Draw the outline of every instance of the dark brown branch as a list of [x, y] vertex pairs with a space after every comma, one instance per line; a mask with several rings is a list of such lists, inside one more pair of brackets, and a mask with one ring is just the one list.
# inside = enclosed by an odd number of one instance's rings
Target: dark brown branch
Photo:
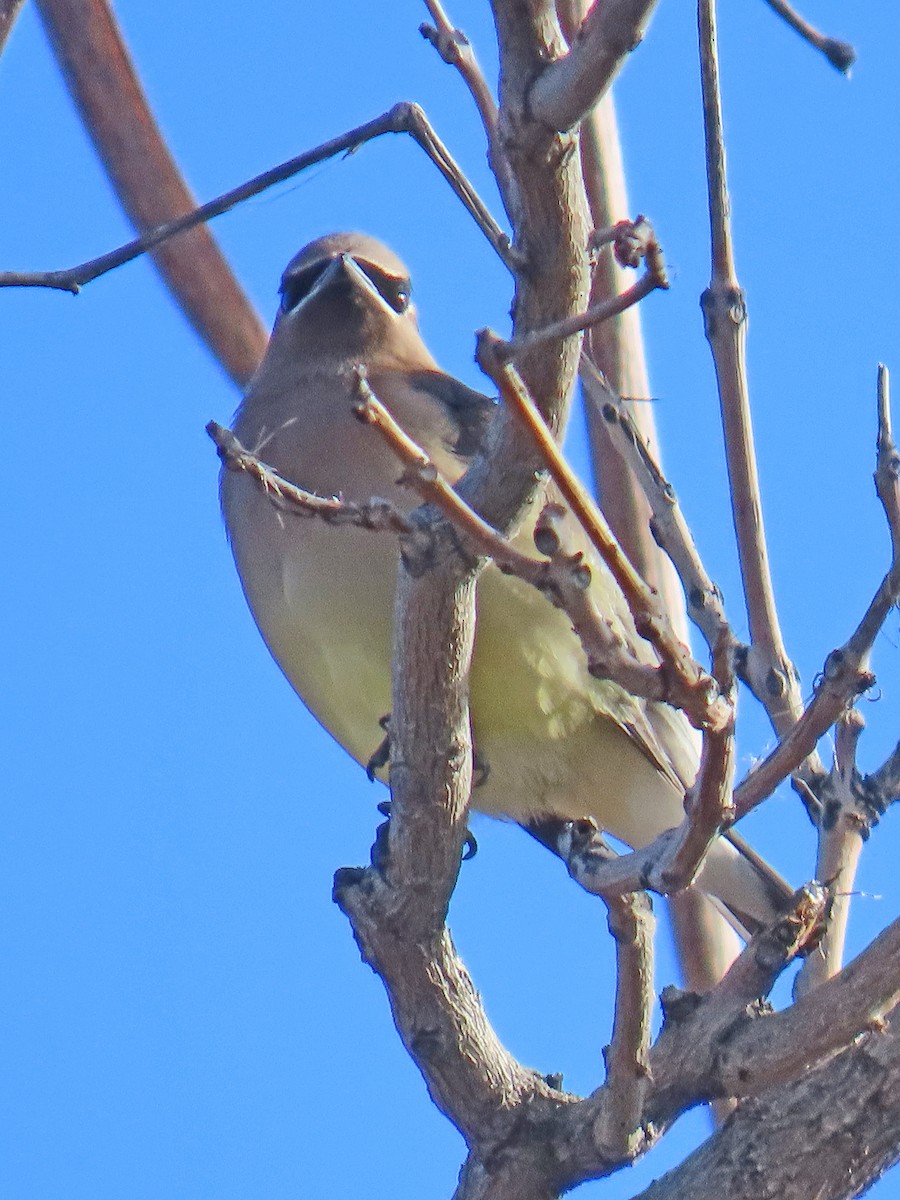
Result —
[[824, 35], [803, 18], [786, 0], [766, 0], [770, 7], [792, 28], [814, 48], [821, 52], [833, 67], [849, 77], [851, 68], [857, 57], [854, 47], [847, 42]]
[[588, 13], [567, 53], [546, 66], [537, 77], [528, 94], [528, 101], [532, 117], [552, 129], [563, 132], [573, 128], [590, 110], [607, 90], [628, 56], [641, 43], [657, 0], [606, 0], [595, 4]]
[[[160, 132], [114, 16], [106, 0], [35, 0], [72, 98], [125, 211], [138, 233], [181, 219], [195, 210], [197, 204]], [[154, 242], [153, 263], [192, 326], [236, 384], [244, 386], [258, 365], [267, 345], [267, 332], [207, 227], [195, 227], [172, 243]], [[80, 280], [70, 282], [45, 283], [75, 291]]]
[[412, 137], [437, 167], [504, 262], [510, 266], [514, 260], [507, 235], [502, 232], [430, 126], [418, 105], [402, 102], [373, 120], [271, 169], [206, 203], [184, 216], [150, 230], [141, 237], [97, 258], [68, 269], [43, 272], [0, 272], [0, 287], [26, 286], [47, 287], [77, 293], [81, 287], [107, 272], [129, 262], [177, 234], [192, 228], [228, 211], [236, 205], [320, 162], [344, 152], [351, 152], [366, 142], [388, 133], [405, 133]]

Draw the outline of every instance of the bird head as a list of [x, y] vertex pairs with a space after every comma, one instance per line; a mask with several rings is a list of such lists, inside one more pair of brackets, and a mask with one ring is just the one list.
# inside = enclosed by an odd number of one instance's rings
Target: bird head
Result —
[[419, 359], [423, 349], [411, 300], [410, 274], [398, 256], [378, 240], [359, 233], [331, 233], [308, 244], [292, 259], [285, 270], [280, 285], [281, 303], [273, 334], [290, 339], [300, 351], [305, 343], [314, 344], [319, 355], [328, 347], [339, 357], [357, 354], [363, 361], [370, 357], [374, 347], [389, 347], [393, 357], [405, 358], [404, 350]]

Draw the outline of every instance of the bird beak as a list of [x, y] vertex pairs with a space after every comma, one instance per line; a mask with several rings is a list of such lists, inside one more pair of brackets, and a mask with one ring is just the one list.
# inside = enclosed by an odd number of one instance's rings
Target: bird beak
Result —
[[332, 261], [317, 281], [304, 302], [331, 287], [362, 288], [383, 305], [388, 307], [375, 286], [350, 253], [343, 253]]

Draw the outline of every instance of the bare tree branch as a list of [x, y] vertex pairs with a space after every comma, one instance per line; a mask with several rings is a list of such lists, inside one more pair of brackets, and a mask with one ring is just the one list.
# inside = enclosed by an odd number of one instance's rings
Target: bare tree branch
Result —
[[721, 694], [718, 684], [691, 656], [686, 646], [676, 637], [658, 601], [625, 556], [589, 495], [565, 462], [553, 437], [512, 364], [504, 360], [504, 343], [488, 329], [478, 335], [477, 361], [497, 386], [504, 401], [520, 419], [540, 453], [542, 465], [546, 467], [593, 545], [610, 570], [626, 597], [640, 635], [648, 640], [660, 656], [671, 684], [668, 701], [682, 708], [697, 728], [720, 730], [731, 724], [732, 708]]
[[845, 75], [849, 75], [851, 67], [856, 60], [856, 52], [852, 45], [844, 41], [823, 35], [808, 22], [785, 0], [766, 0], [770, 7], [792, 28], [813, 47], [821, 52], [834, 67]]
[[658, 543], [668, 555], [679, 575], [688, 601], [688, 612], [699, 628], [711, 650], [726, 634], [738, 645], [726, 617], [721, 591], [706, 572], [673, 488], [665, 477], [627, 407], [591, 362], [583, 359], [581, 378], [589, 402], [608, 426], [613, 444], [630, 466], [646, 497], [652, 516], [652, 527]]
[[[197, 204], [167, 147], [152, 114], [117, 23], [106, 0], [37, 0], [38, 9], [70, 92], [121, 203], [138, 233], [193, 213]], [[154, 263], [188, 320], [230, 377], [240, 386], [247, 382], [263, 355], [268, 340], [267, 333], [208, 229], [197, 226], [169, 245], [152, 242]]]
[[766, 546], [752, 429], [746, 369], [746, 302], [735, 273], [719, 87], [714, 0], [699, 0], [700, 53], [711, 234], [711, 282], [701, 299], [707, 336], [713, 355], [719, 392], [734, 521], [752, 644], [744, 667], [756, 695], [768, 697], [766, 707], [778, 736], [787, 733], [803, 711], [795, 667], [787, 657], [777, 615]]
[[897, 1130], [900, 1120], [900, 1039], [893, 1014], [886, 1030], [867, 1033], [844, 1051], [788, 1083], [743, 1103], [726, 1125], [679, 1166], [643, 1191], [635, 1200], [722, 1200], [759, 1200], [760, 1194], [791, 1200], [842, 1200], [859, 1195], [898, 1159]]
[[374, 499], [367, 503], [359, 504], [317, 496], [293, 484], [244, 448], [233, 432], [210, 420], [205, 430], [218, 448], [220, 458], [230, 470], [245, 472], [257, 483], [275, 507], [282, 511], [288, 511], [302, 517], [315, 517], [333, 525], [351, 525], [375, 531], [388, 531], [408, 536], [416, 534], [417, 527], [409, 518], [387, 501]]
[[657, 289], [668, 289], [669, 282], [661, 250], [644, 217], [639, 217], [635, 223], [628, 223], [633, 229], [643, 224], [650, 232], [640, 253], [646, 262], [645, 272], [639, 281], [620, 295], [602, 300], [580, 313], [511, 339], [505, 343], [502, 353], [508, 359], [520, 357], [536, 346], [571, 336], [619, 315]]
[[2, 52], [16, 19], [25, 0], [0, 0], [0, 52]]
[[40, 272], [0, 271], [0, 287], [32, 286], [53, 288], [77, 293], [81, 286], [143, 254], [171, 238], [228, 211], [236, 205], [320, 162], [344, 152], [352, 152], [367, 141], [388, 133], [407, 133], [421, 147], [437, 167], [506, 265], [513, 266], [514, 260], [508, 238], [495, 222], [417, 105], [402, 102], [375, 119], [268, 170], [181, 217], [151, 229], [142, 236], [104, 255], [68, 269]]
[[568, 52], [545, 66], [530, 89], [528, 100], [533, 119], [561, 132], [573, 128], [601, 98], [628, 56], [641, 43], [657, 0], [607, 0], [603, 3], [595, 3], [586, 16]]
[[831, 895], [828, 927], [815, 953], [807, 959], [797, 983], [796, 993], [801, 996], [841, 970], [850, 902], [856, 871], [863, 845], [870, 832], [870, 817], [861, 801], [860, 777], [856, 762], [857, 743], [864, 727], [864, 721], [857, 708], [849, 708], [839, 719], [836, 726], [834, 763], [831, 772], [815, 789], [818, 802], [816, 878], [827, 884]]
[[439, 0], [424, 0], [435, 25], [421, 24], [419, 30], [423, 37], [436, 49], [443, 61], [457, 70], [467, 87], [477, 108], [486, 135], [489, 165], [500, 184], [501, 197], [514, 194], [517, 186], [505, 158], [499, 136], [498, 110], [494, 96], [479, 65], [470, 41], [463, 31], [453, 26]]
[[612, 1040], [604, 1053], [607, 1069], [607, 1086], [612, 1095], [602, 1109], [594, 1130], [594, 1138], [600, 1152], [610, 1157], [629, 1158], [647, 1140], [641, 1127], [651, 1083], [649, 1065], [653, 1003], [653, 914], [648, 897], [641, 891], [623, 897], [607, 898], [608, 926], [616, 945], [616, 997]]

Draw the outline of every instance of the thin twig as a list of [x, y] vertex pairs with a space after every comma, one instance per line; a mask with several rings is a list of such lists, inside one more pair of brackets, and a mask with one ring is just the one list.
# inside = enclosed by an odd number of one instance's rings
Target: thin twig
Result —
[[630, 53], [640, 44], [658, 0], [606, 0], [594, 5], [583, 22], [567, 53], [548, 64], [535, 80], [528, 94], [528, 103], [532, 117], [552, 129], [563, 132], [573, 128], [590, 110], [605, 93]]
[[722, 729], [731, 722], [731, 705], [721, 694], [718, 684], [692, 657], [688, 649], [674, 634], [667, 617], [657, 600], [625, 555], [593, 501], [564, 459], [552, 435], [514, 366], [503, 358], [505, 343], [489, 330], [482, 330], [478, 336], [477, 362], [498, 387], [501, 397], [521, 420], [564, 498], [626, 597], [639, 634], [651, 643], [661, 659], [672, 688], [669, 700], [684, 711], [697, 728]]
[[645, 272], [637, 282], [620, 295], [603, 300], [580, 313], [514, 338], [506, 342], [501, 352], [508, 360], [520, 357], [539, 345], [576, 334], [618, 315], [639, 302], [656, 289], [668, 289], [669, 283], [659, 246], [654, 239], [652, 250], [647, 251]]
[[479, 516], [446, 480], [423, 449], [402, 430], [360, 372], [357, 379], [361, 399], [355, 410], [356, 416], [372, 426], [396, 455], [405, 469], [400, 481], [414, 489], [422, 500], [435, 506], [454, 526], [471, 556], [490, 557], [503, 573], [513, 575], [532, 585], [568, 615], [585, 652], [589, 672], [596, 677], [613, 680], [630, 693], [647, 699], [662, 700], [667, 697], [667, 681], [663, 669], [638, 661], [609, 621], [597, 609], [590, 592], [591, 572], [581, 552], [570, 553], [564, 546], [558, 530], [559, 506], [547, 505], [536, 523], [534, 539], [545, 560], [531, 558]]
[[766, 697], [766, 707], [777, 734], [783, 737], [799, 718], [803, 708], [795, 669], [788, 658], [779, 625], [766, 546], [752, 429], [746, 369], [746, 303], [735, 273], [719, 87], [714, 0], [699, 0], [700, 53], [712, 252], [711, 282], [701, 299], [707, 335], [713, 355], [718, 384], [735, 528], [751, 638], [745, 669], [755, 694]]
[[366, 142], [388, 133], [404, 133], [412, 137], [437, 167], [506, 265], [512, 269], [514, 261], [508, 237], [496, 223], [428, 122], [419, 106], [403, 101], [377, 118], [266, 171], [176, 220], [165, 223], [113, 251], [68, 269], [43, 272], [0, 272], [0, 287], [27, 286], [52, 288], [77, 293], [83, 285], [145, 253], [173, 236], [222, 214], [247, 199], [320, 162], [344, 152], [353, 152]]
[[423, 0], [435, 25], [421, 24], [419, 33], [433, 46], [444, 62], [456, 69], [470, 93], [480, 116], [485, 133], [488, 150], [488, 161], [497, 182], [508, 216], [516, 209], [512, 199], [515, 194], [516, 184], [503, 150], [499, 134], [498, 109], [495, 99], [478, 62], [470, 41], [463, 31], [453, 25], [439, 0]]
[[332, 498], [324, 498], [308, 492], [285, 478], [246, 449], [232, 431], [211, 420], [206, 427], [206, 431], [217, 447], [220, 459], [229, 470], [245, 473], [256, 482], [275, 507], [302, 517], [315, 517], [333, 525], [349, 525], [376, 531], [388, 531], [407, 536], [415, 534], [418, 528], [408, 517], [387, 500], [374, 499], [365, 503], [353, 503]]
[[651, 527], [659, 545], [671, 559], [682, 583], [689, 613], [711, 649], [729, 632], [737, 645], [726, 616], [721, 592], [706, 571], [672, 485], [664, 475], [648, 444], [620, 397], [615, 394], [594, 364], [583, 356], [581, 370], [582, 383], [590, 403], [608, 427], [613, 444], [628, 463], [643, 491], [651, 510]]
[[831, 65], [844, 74], [849, 76], [851, 68], [857, 57], [855, 49], [850, 43], [824, 35], [803, 18], [786, 0], [766, 0], [770, 7], [792, 28], [805, 40], [824, 55]]

